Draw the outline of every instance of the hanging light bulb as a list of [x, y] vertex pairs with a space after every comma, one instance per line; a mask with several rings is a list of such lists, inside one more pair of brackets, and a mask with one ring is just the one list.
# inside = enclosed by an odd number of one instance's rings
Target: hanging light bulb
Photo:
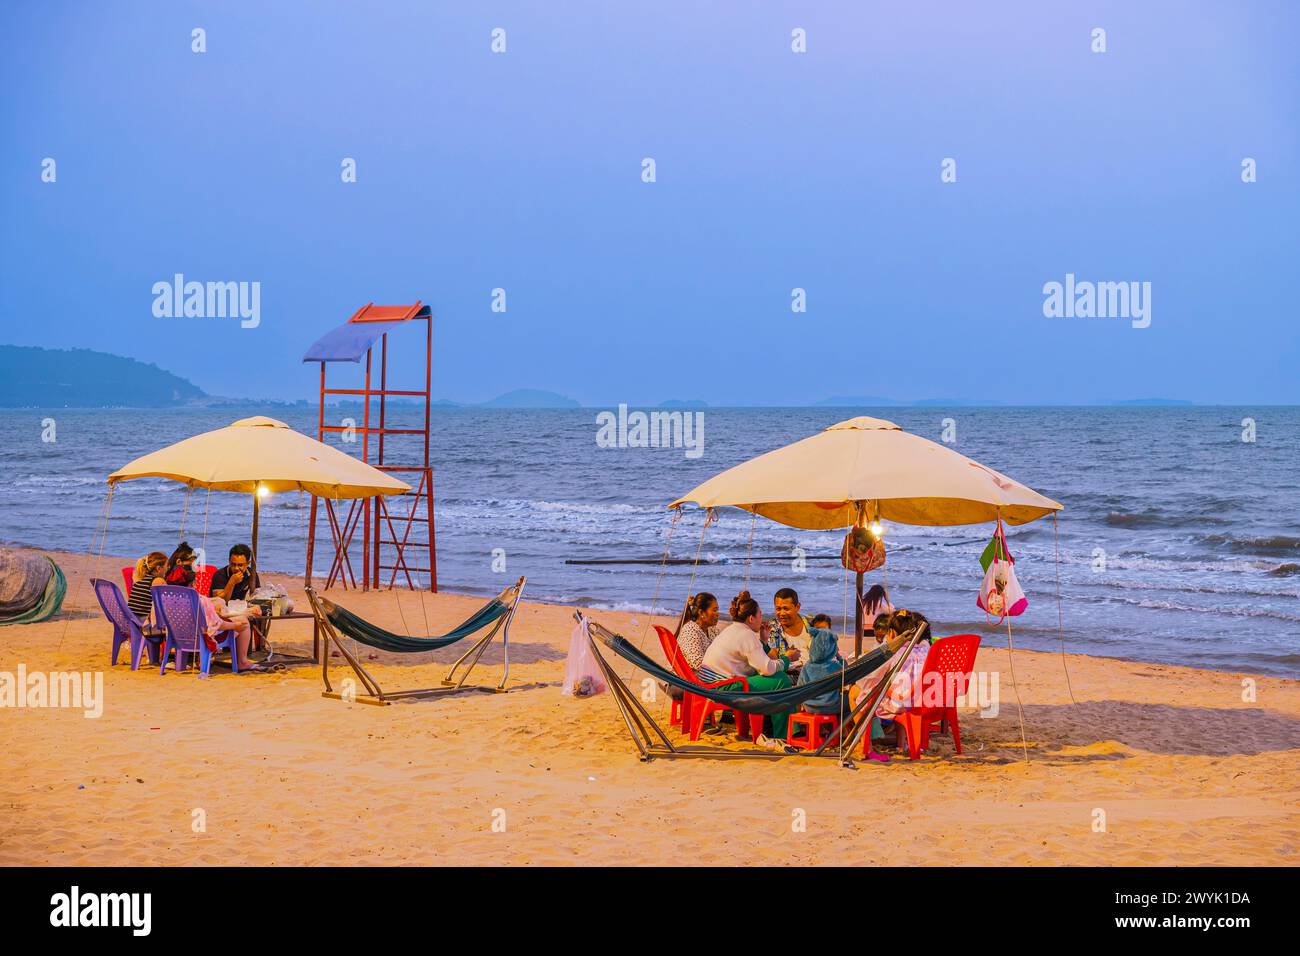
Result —
[[875, 520], [870, 523], [869, 529], [872, 535], [878, 540], [883, 537], [884, 528], [882, 522]]
[[266, 486], [258, 484], [256, 493], [259, 498], [263, 498], [267, 497], [270, 493], [269, 489]]

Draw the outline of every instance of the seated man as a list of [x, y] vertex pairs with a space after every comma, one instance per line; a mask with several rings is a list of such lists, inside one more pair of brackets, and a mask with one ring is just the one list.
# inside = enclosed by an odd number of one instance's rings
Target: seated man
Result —
[[[222, 606], [231, 601], [247, 601], [250, 594], [254, 593], [260, 585], [256, 571], [251, 567], [252, 551], [246, 544], [237, 544], [229, 550], [227, 565], [216, 572], [213, 577], [210, 590], [211, 598]], [[250, 605], [244, 613], [251, 620], [259, 647], [266, 636], [270, 622], [261, 616], [261, 609]]]
[[798, 595], [794, 589], [786, 587], [777, 591], [774, 596], [775, 623], [772, 625], [768, 645], [773, 657], [793, 648], [798, 649], [802, 657], [806, 660], [811, 648], [811, 630], [799, 612], [800, 606]]
[[251, 569], [252, 551], [247, 545], [237, 544], [229, 550], [229, 564], [217, 571], [212, 579], [210, 595], [228, 602], [234, 600], [247, 600], [250, 593], [254, 592], [259, 585], [255, 570]]

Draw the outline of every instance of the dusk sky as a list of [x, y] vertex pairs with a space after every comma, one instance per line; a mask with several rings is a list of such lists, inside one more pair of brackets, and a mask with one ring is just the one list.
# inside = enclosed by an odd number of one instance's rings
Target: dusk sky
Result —
[[[675, 397], [719, 404], [804, 404], [837, 394], [1062, 403], [1156, 397], [1223, 403], [1300, 403], [1296, 274], [1300, 240], [1300, 9], [1295, 2], [1033, 2], [1009, 3], [486, 3], [459, 10], [432, 3], [6, 3], [0, 13], [0, 317], [0, 343], [98, 349], [159, 364], [215, 394], [314, 400], [317, 369], [299, 361], [310, 343], [366, 303], [431, 303], [435, 318], [435, 395], [479, 402], [514, 388], [549, 388], [590, 404], [651, 404]], [[1081, 281], [1150, 283], [1150, 326], [1136, 329], [1129, 318], [1044, 317], [1044, 284]], [[260, 320], [154, 316], [153, 283], [186, 280], [260, 282]], [[411, 329], [393, 379], [417, 378], [420, 334]], [[794, 29], [806, 30], [806, 54], [791, 51]], [[356, 183], [341, 181], [344, 158], [356, 160]], [[795, 288], [806, 290], [807, 312], [791, 311]], [[505, 30], [505, 53], [491, 51], [493, 29]], [[495, 288], [505, 289], [507, 311], [491, 311]], [[194, 28], [205, 30], [206, 52], [192, 52]], [[654, 159], [656, 182], [643, 182], [643, 159]], [[956, 182], [940, 179], [947, 158], [955, 160]], [[1093, 29], [1105, 29], [1105, 52], [1094, 52]], [[1244, 159], [1253, 159], [1257, 182], [1243, 182]], [[45, 159], [55, 159], [55, 182], [42, 181]]]

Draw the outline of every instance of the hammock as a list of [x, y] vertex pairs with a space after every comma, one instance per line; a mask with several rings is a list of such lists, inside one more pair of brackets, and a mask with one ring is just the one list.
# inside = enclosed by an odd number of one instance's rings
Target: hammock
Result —
[[803, 685], [763, 692], [709, 688], [693, 683], [662, 667], [627, 640], [594, 622], [589, 622], [589, 632], [617, 654], [658, 680], [709, 700], [747, 713], [768, 715], [795, 710], [804, 702], [842, 685], [846, 687], [885, 663], [892, 656], [886, 649], [880, 648], [864, 655], [848, 665], [843, 671]]
[[[503, 591], [454, 629], [440, 636], [418, 637], [399, 635], [381, 628], [317, 594], [309, 587], [306, 592], [318, 625], [326, 640], [326, 652], [322, 657], [323, 697], [381, 705], [388, 704], [397, 699], [422, 697], [468, 690], [503, 692], [509, 675], [509, 626], [522, 594], [525, 578], [521, 577], [515, 584]], [[375, 649], [402, 654], [432, 651], [449, 646], [479, 631], [486, 631], [450, 668], [440, 687], [385, 692], [342, 640], [343, 635]], [[505, 669], [500, 683], [495, 687], [465, 685], [465, 681], [488, 645], [499, 631], [502, 635]], [[336, 692], [331, 684], [329, 670], [329, 648], [331, 644], [351, 667], [361, 687], [359, 691], [347, 681], [342, 691]], [[464, 663], [465, 668], [457, 681], [456, 672]]]
[[469, 618], [454, 629], [441, 636], [421, 637], [399, 635], [374, 625], [344, 608], [324, 598], [318, 598], [326, 617], [338, 631], [359, 642], [376, 649], [396, 653], [413, 653], [437, 650], [455, 643], [496, 621], [511, 610], [511, 606], [498, 597], [490, 601]]

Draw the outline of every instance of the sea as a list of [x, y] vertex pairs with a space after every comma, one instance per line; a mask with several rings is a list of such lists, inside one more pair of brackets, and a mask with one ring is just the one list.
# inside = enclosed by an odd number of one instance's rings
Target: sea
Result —
[[[1055, 525], [1049, 517], [1007, 532], [1029, 609], [1011, 622], [1014, 646], [1290, 677], [1300, 676], [1300, 409], [1296, 407], [1076, 407], [704, 408], [703, 448], [617, 448], [598, 444], [600, 409], [434, 409], [430, 431], [434, 474], [438, 589], [489, 596], [524, 574], [530, 599], [647, 614], [677, 612], [690, 591], [709, 590], [725, 604], [744, 586], [769, 610], [776, 588], [794, 586], [806, 613], [828, 612], [840, 625], [852, 615], [851, 580], [838, 563], [843, 532], [802, 532], [729, 508], [705, 531], [703, 511], [690, 507], [675, 522], [666, 504], [723, 469], [859, 414], [881, 417], [938, 442], [947, 430], [953, 448], [1065, 504]], [[246, 416], [264, 413], [314, 435], [316, 407], [253, 405], [171, 409], [13, 409], [0, 412], [0, 542], [68, 551], [125, 555], [172, 549], [181, 537], [215, 557], [249, 536], [251, 501], [245, 494], [194, 491], [157, 478], [124, 483], [115, 494], [105, 532], [98, 536], [110, 472], [143, 453]], [[895, 604], [925, 613], [939, 634], [978, 632], [986, 644], [1005, 646], [1008, 629], [991, 625], [975, 602], [982, 576], [978, 558], [993, 532], [990, 525], [930, 528], [888, 523], [886, 567], [867, 576], [867, 583], [885, 583]], [[304, 573], [309, 499], [292, 492], [269, 496], [262, 508], [259, 563], [265, 569]], [[417, 460], [417, 439], [389, 439], [390, 460]], [[389, 407], [390, 422], [422, 427], [423, 408]], [[328, 528], [321, 518], [316, 573], [328, 566]], [[360, 418], [359, 409], [328, 409], [331, 418]]]

